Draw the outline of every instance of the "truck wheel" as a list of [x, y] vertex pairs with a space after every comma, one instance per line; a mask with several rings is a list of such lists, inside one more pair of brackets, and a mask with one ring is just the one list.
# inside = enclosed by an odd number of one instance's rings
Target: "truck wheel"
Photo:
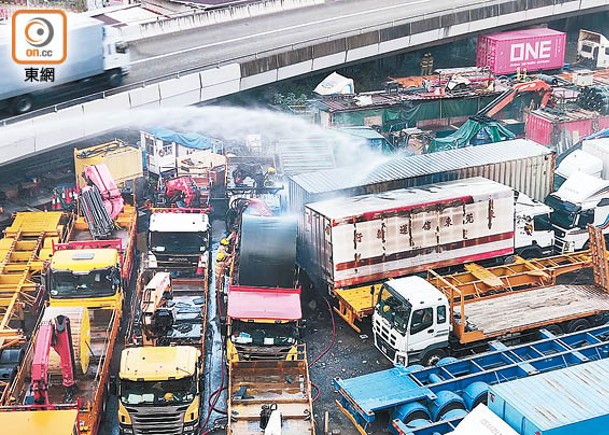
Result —
[[30, 111], [33, 107], [33, 98], [29, 95], [23, 95], [14, 98], [11, 103], [11, 112], [16, 115], [22, 114]]
[[585, 319], [575, 319], [577, 320], [573, 320], [568, 323], [567, 330], [569, 333], [581, 331], [590, 328], [590, 323]]
[[421, 359], [421, 363], [425, 366], [433, 366], [437, 363], [443, 358], [447, 356], [447, 352], [442, 349], [434, 349], [424, 354]]
[[111, 70], [106, 73], [106, 79], [109, 86], [113, 87], [117, 87], [121, 85], [123, 81], [123, 76], [121, 71], [117, 69], [115, 70]]
[[559, 336], [564, 334], [564, 332], [560, 325], [554, 324], [550, 324], [552, 325], [548, 325], [544, 328], [547, 330], [551, 333], [556, 336]]

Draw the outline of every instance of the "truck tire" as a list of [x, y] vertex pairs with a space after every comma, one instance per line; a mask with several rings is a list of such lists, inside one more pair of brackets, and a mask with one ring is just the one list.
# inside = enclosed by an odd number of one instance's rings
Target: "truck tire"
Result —
[[557, 324], [551, 324], [546, 326], [545, 325], [545, 329], [549, 331], [551, 333], [556, 336], [559, 336], [564, 334], [564, 332], [561, 326]]
[[122, 73], [119, 69], [115, 69], [106, 72], [106, 80], [109, 86], [112, 87], [117, 87], [123, 84], [123, 77]]
[[23, 95], [14, 98], [11, 102], [10, 111], [11, 109], [12, 114], [17, 115], [29, 112], [33, 107], [34, 103], [33, 98], [29, 95]]
[[567, 326], [567, 330], [569, 333], [581, 331], [590, 328], [590, 323], [585, 319], [576, 319], [571, 321], [570, 321]]
[[433, 349], [423, 354], [421, 358], [421, 362], [425, 367], [433, 366], [437, 363], [442, 359], [447, 356], [447, 352], [443, 349]]

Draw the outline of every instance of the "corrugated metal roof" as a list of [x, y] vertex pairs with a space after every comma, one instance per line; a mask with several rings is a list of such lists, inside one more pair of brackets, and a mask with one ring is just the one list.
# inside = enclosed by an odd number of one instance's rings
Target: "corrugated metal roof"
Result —
[[398, 157], [371, 168], [367, 167], [360, 167], [340, 168], [291, 176], [292, 180], [310, 194], [317, 194], [341, 190], [365, 185], [462, 169], [474, 166], [479, 166], [551, 154], [551, 150], [533, 141], [524, 139], [511, 140], [484, 145], [421, 155]]
[[[609, 360], [602, 360], [554, 371], [547, 373], [491, 386], [490, 391], [498, 395], [524, 415], [541, 430], [547, 430], [567, 425], [576, 422], [609, 414]], [[492, 403], [488, 405], [493, 408]]]

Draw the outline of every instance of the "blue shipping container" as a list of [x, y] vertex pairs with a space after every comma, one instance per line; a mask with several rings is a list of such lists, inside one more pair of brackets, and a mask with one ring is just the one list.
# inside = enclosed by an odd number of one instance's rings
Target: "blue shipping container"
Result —
[[554, 371], [547, 373], [491, 386], [488, 398], [488, 407], [521, 435], [594, 435], [609, 434], [609, 360], [602, 360]]

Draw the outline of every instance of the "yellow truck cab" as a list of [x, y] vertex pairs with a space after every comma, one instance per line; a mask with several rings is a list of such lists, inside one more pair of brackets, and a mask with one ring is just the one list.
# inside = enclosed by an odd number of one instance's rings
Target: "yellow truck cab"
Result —
[[39, 409], [41, 410], [26, 411], [18, 410], [0, 413], [0, 427], [2, 427], [2, 433], [14, 435], [30, 435], [34, 434], [55, 435], [79, 435], [78, 424], [78, 410], [74, 409], [65, 409], [47, 410]]
[[300, 289], [255, 287], [243, 286], [231, 286], [228, 293], [227, 312], [227, 336], [226, 345], [228, 362], [251, 360], [296, 360], [304, 354], [299, 347], [303, 346], [300, 342], [300, 331], [302, 315], [300, 296]]
[[121, 275], [120, 255], [116, 249], [104, 248], [102, 249], [85, 249], [59, 250], [54, 253], [47, 275], [47, 283], [51, 306], [85, 306], [89, 308], [101, 308], [114, 309], [122, 307], [123, 297], [123, 285]]
[[199, 382], [201, 352], [193, 346], [165, 346], [161, 347], [139, 347], [127, 348], [122, 352], [117, 390], [119, 400], [118, 409], [119, 426], [121, 435], [157, 433], [195, 435], [199, 429], [200, 386]]

